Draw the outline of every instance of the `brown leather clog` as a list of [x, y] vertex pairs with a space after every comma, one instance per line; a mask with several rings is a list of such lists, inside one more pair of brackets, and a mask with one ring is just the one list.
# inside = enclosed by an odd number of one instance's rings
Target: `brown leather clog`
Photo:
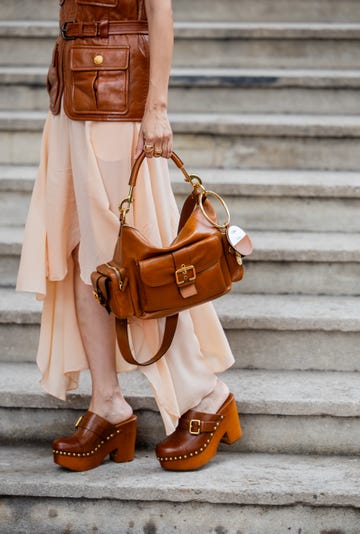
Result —
[[53, 443], [53, 452], [54, 462], [61, 466], [74, 471], [82, 471], [91, 469], [100, 465], [109, 453], [112, 461], [119, 462], [125, 462], [133, 460], [134, 456], [136, 433], [136, 423], [137, 417], [134, 415], [122, 422], [114, 425], [101, 417], [92, 412], [88, 411], [84, 416], [80, 417], [75, 426], [77, 430], [73, 435], [56, 439]]
[[183, 415], [180, 419], [176, 430], [163, 441], [157, 445], [156, 450], [157, 458], [164, 469], [178, 471], [194, 470], [203, 466], [207, 463], [215, 456], [220, 441], [231, 444], [240, 439], [242, 432], [234, 396], [230, 393], [227, 399], [217, 412], [216, 414], [209, 414], [190, 410]]

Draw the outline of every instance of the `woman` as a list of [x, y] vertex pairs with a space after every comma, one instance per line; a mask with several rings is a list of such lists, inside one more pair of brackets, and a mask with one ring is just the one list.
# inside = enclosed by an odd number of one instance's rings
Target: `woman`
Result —
[[[171, 0], [62, 0], [60, 11], [61, 36], [57, 40], [48, 79], [51, 107], [44, 129], [40, 164], [27, 222], [17, 286], [18, 290], [35, 292], [44, 302], [37, 362], [42, 374], [41, 383], [50, 394], [65, 399], [67, 390], [77, 388], [79, 371], [89, 368], [92, 381], [92, 394], [89, 410], [76, 424], [76, 431], [72, 436], [56, 439], [53, 445], [54, 462], [67, 468], [81, 471], [99, 466], [108, 454], [117, 463], [133, 459], [137, 419], [122, 393], [116, 373], [134, 369], [123, 361], [116, 347], [114, 321], [93, 297], [90, 276], [96, 266], [109, 260], [112, 256], [118, 233], [118, 202], [127, 195], [128, 179], [133, 161], [144, 149], [147, 157], [142, 167], [138, 182], [132, 223], [157, 246], [167, 245], [176, 234], [178, 212], [170, 185], [166, 159], [170, 157], [173, 147], [172, 133], [167, 114], [168, 84], [172, 56], [173, 40]], [[163, 468], [177, 470], [195, 469], [207, 463], [215, 454], [220, 440], [232, 443], [242, 436], [234, 399], [227, 386], [214, 375], [233, 365], [233, 357], [212, 305], [207, 304], [181, 314], [175, 338], [169, 351], [159, 362], [140, 369], [151, 382], [168, 437], [157, 446], [157, 456]], [[146, 360], [159, 343], [162, 321], [134, 321], [129, 328], [138, 361]], [[134, 41], [142, 68], [134, 69], [131, 48]], [[130, 92], [122, 110], [123, 96], [120, 89]], [[148, 30], [150, 69], [146, 64]], [[143, 103], [139, 86], [145, 87]], [[124, 74], [128, 64], [130, 58], [129, 73]]]

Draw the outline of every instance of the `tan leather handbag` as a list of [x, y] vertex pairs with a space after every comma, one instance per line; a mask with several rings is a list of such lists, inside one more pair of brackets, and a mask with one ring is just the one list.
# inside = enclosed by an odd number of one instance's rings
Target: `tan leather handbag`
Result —
[[[116, 330], [120, 351], [127, 362], [138, 365], [148, 365], [158, 360], [169, 349], [176, 330], [178, 315], [181, 311], [212, 300], [229, 292], [233, 281], [241, 280], [243, 276], [242, 256], [251, 252], [251, 243], [248, 237], [240, 228], [230, 225], [230, 217], [226, 204], [216, 193], [206, 190], [198, 176], [188, 174], [180, 158], [173, 152], [172, 159], [185, 176], [185, 180], [192, 185], [194, 191], [187, 197], [181, 212], [177, 236], [168, 247], [160, 248], [154, 246], [135, 228], [126, 224], [126, 215], [130, 208], [140, 166], [146, 156], [143, 152], [136, 161], [131, 172], [129, 196], [120, 203], [120, 230], [112, 261], [98, 266], [91, 276], [95, 298], [110, 312], [116, 316]], [[142, 319], [166, 317], [165, 331], [162, 344], [157, 353], [144, 364], [137, 362], [133, 356], [129, 344], [127, 326], [127, 319], [135, 316]], [[226, 212], [226, 223], [219, 224], [209, 197], [214, 197], [222, 204]]]

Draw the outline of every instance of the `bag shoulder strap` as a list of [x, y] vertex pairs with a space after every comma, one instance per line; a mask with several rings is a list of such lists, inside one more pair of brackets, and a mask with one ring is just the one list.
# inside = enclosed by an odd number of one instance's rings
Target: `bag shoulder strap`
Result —
[[133, 355], [130, 347], [128, 333], [128, 323], [127, 319], [122, 319], [116, 318], [116, 331], [119, 348], [124, 359], [130, 364], [141, 366], [148, 366], [158, 361], [169, 349], [174, 337], [178, 320], [178, 314], [167, 316], [166, 319], [164, 334], [162, 343], [157, 353], [145, 363], [141, 363], [136, 360]]

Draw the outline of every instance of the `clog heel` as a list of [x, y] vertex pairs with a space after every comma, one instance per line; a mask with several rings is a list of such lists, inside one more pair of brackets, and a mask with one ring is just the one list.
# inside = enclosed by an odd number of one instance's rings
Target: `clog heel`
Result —
[[114, 462], [125, 462], [133, 460], [135, 451], [136, 429], [137, 416], [133, 415], [126, 420], [118, 424], [113, 424], [92, 412], [88, 411], [85, 415], [79, 418], [75, 426], [77, 431], [71, 436], [57, 439], [53, 442], [53, 455], [55, 463], [65, 468], [76, 471], [84, 471], [97, 467], [102, 463], [108, 454]]
[[220, 440], [230, 445], [242, 437], [242, 431], [234, 397], [231, 392], [224, 403], [215, 414], [202, 413], [194, 410], [190, 410], [183, 415], [180, 419], [176, 430], [156, 447], [156, 454], [162, 468], [175, 471], [184, 471], [197, 469], [208, 463], [216, 454]]

